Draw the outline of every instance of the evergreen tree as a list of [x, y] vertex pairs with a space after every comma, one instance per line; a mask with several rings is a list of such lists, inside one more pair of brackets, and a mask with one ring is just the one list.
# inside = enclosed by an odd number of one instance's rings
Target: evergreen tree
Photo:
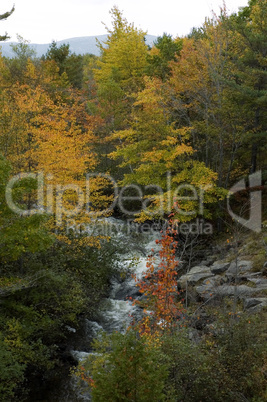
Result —
[[[5, 14], [0, 14], [0, 21], [3, 20], [7, 19], [14, 11], [15, 9], [14, 5], [11, 10], [7, 12], [3, 13]], [[0, 35], [0, 41], [4, 41], [10, 38], [6, 32], [5, 35]]]
[[244, 141], [243, 156], [248, 160], [247, 167], [250, 173], [254, 173], [258, 169], [263, 167], [266, 154], [266, 139], [267, 121], [266, 117], [267, 99], [267, 73], [266, 69], [267, 55], [266, 51], [267, 23], [267, 4], [266, 0], [251, 0], [248, 6], [243, 8], [237, 15], [234, 15], [230, 18], [231, 28], [239, 42], [239, 47], [234, 43], [231, 50], [231, 56], [235, 63], [235, 73], [234, 77], [235, 87], [232, 87], [232, 97], [235, 104], [242, 107], [242, 113], [246, 130]]
[[82, 87], [83, 77], [83, 57], [80, 55], [76, 55], [75, 53], [71, 53], [69, 46], [69, 44], [62, 44], [59, 48], [54, 40], [50, 45], [45, 57], [45, 60], [50, 60], [54, 61], [59, 69], [59, 74], [61, 75], [64, 73], [66, 73], [69, 82], [73, 87], [80, 88]]
[[170, 75], [170, 71], [169, 62], [176, 59], [176, 56], [180, 53], [182, 46], [182, 40], [178, 38], [174, 40], [172, 39], [171, 35], [164, 33], [162, 37], [158, 37], [148, 55], [148, 64], [147, 71], [149, 75], [156, 76], [164, 80]]

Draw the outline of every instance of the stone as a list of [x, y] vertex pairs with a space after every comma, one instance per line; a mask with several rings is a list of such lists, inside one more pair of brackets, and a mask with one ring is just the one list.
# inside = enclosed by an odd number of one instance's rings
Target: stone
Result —
[[201, 340], [201, 338], [198, 330], [193, 328], [190, 328], [188, 336], [189, 336], [189, 339], [195, 343], [199, 343]]
[[206, 300], [210, 298], [216, 294], [216, 288], [221, 285], [222, 285], [223, 281], [222, 277], [218, 275], [216, 275], [216, 276], [208, 278], [203, 281], [201, 285], [195, 287], [196, 291], [202, 298]]
[[80, 362], [88, 358], [88, 357], [91, 353], [75, 350], [71, 350], [70, 353], [73, 358], [76, 362]]
[[241, 298], [245, 298], [243, 297], [248, 296], [255, 294], [255, 288], [254, 288], [244, 285], [237, 286], [224, 284], [225, 285], [219, 286], [216, 290], [216, 294], [219, 296], [223, 297], [227, 297], [234, 296], [236, 291], [236, 294], [239, 299]]
[[115, 295], [114, 299], [119, 300], [126, 300], [130, 297], [134, 299], [141, 295], [141, 294], [138, 287], [134, 286], [135, 287], [129, 286], [121, 286], [117, 291], [115, 294]]
[[210, 255], [206, 257], [206, 258], [208, 262], [207, 266], [208, 264], [208, 266], [213, 264], [216, 260], [217, 259], [216, 256], [212, 255]]
[[259, 291], [262, 290], [267, 290], [267, 278], [259, 277], [255, 277], [251, 275], [247, 278], [249, 280], [247, 281], [254, 283], [255, 287], [255, 290]]
[[257, 279], [262, 278], [262, 274], [259, 270], [258, 272], [253, 272], [248, 275], [247, 276], [248, 279], [253, 278]]
[[244, 300], [244, 307], [245, 309], [250, 311], [251, 312], [257, 312], [261, 310], [262, 308], [267, 306], [267, 298], [260, 297], [258, 298], [248, 298]]
[[234, 260], [231, 264], [226, 273], [226, 276], [230, 279], [234, 278], [237, 274], [237, 277], [241, 277], [242, 276], [246, 277], [246, 276], [248, 272], [249, 274], [253, 267], [253, 263], [251, 261], [245, 260], [238, 260], [237, 263], [237, 265], [235, 261]]
[[202, 260], [199, 264], [199, 266], [208, 266], [209, 262], [208, 260]]
[[228, 262], [215, 262], [210, 268], [212, 273], [216, 275], [219, 274], [224, 273], [230, 267], [230, 263]]
[[71, 327], [68, 325], [65, 326], [65, 327], [68, 331], [72, 333], [76, 333], [76, 329]]
[[195, 285], [196, 284], [202, 279], [204, 279], [208, 277], [212, 277], [213, 275], [211, 272], [210, 268], [206, 266], [195, 266], [186, 274], [181, 276], [178, 281], [178, 285], [182, 288], [186, 288], [186, 283], [191, 285]]

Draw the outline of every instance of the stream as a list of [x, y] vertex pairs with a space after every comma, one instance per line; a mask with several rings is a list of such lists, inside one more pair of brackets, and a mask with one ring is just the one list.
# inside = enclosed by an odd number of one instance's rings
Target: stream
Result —
[[[103, 300], [103, 306], [96, 322], [85, 319], [85, 339], [83, 341], [84, 345], [90, 345], [94, 338], [98, 335], [99, 331], [105, 331], [109, 333], [116, 331], [124, 332], [130, 324], [133, 316], [137, 319], [141, 317], [142, 311], [138, 306], [133, 305], [133, 303], [128, 297], [135, 299], [141, 296], [136, 285], [134, 278], [129, 275], [124, 281], [114, 278], [111, 281], [109, 297]], [[138, 236], [134, 232], [125, 231], [124, 222], [120, 220], [112, 218], [107, 218], [106, 222], [112, 225], [117, 225], [115, 231], [116, 241], [122, 241], [125, 246], [125, 253], [120, 258], [120, 263], [122, 267], [127, 269], [138, 278], [141, 278], [146, 270], [147, 259], [152, 249], [155, 260], [159, 258], [158, 256], [159, 246], [155, 241], [161, 237], [159, 230], [151, 230]], [[60, 401], [73, 402], [85, 402], [91, 400], [89, 393], [83, 393], [79, 387], [77, 387], [76, 378], [72, 375], [65, 386]], [[75, 349], [71, 350], [71, 354], [76, 362], [83, 361], [90, 353], [90, 346], [89, 350]], [[138, 244], [136, 241], [136, 236], [138, 239]]]

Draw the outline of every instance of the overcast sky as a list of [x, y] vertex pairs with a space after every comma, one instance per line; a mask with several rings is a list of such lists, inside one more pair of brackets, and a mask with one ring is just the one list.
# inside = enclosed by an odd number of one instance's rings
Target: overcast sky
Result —
[[[15, 41], [18, 34], [32, 43], [49, 43], [53, 40], [59, 40], [83, 36], [99, 35], [107, 33], [102, 22], [111, 27], [111, 19], [109, 11], [115, 3], [129, 22], [134, 22], [135, 26], [142, 29], [152, 35], [161, 35], [165, 32], [174, 36], [182, 36], [188, 34], [192, 27], [201, 26], [207, 16], [211, 16], [211, 10], [217, 11], [224, 0], [38, 0], [0, 0], [0, 15], [9, 10], [15, 2], [15, 13], [5, 21], [0, 21], [0, 34], [7, 32], [11, 36], [11, 40]], [[227, 7], [230, 12], [237, 11], [239, 7], [247, 6], [248, 0], [226, 0]]]

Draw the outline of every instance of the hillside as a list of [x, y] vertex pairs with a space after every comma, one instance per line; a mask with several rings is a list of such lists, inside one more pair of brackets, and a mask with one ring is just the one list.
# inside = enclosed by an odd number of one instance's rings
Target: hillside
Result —
[[149, 47], [153, 37], [144, 38], [144, 31], [128, 23], [116, 5], [110, 12], [113, 30], [108, 30], [109, 36], [97, 37], [103, 45], [99, 57], [84, 52], [97, 52], [95, 37], [75, 38], [39, 47], [40, 59], [23, 41], [13, 48], [17, 57], [0, 57], [0, 401], [59, 402], [153, 401], [214, 402], [267, 402], [267, 140], [267, 99], [266, 48], [267, 0], [251, 0], [249, 6], [237, 13], [229, 16], [225, 10], [186, 37], [176, 39], [165, 33]]
[[[90, 36], [71, 38], [62, 40], [57, 42], [58, 46], [65, 44], [69, 44], [71, 52], [82, 55], [87, 53], [96, 55], [98, 56], [100, 54], [99, 49], [97, 46], [97, 39], [102, 42], [106, 41], [107, 35], [101, 35], [97, 36]], [[40, 57], [46, 53], [48, 49], [50, 44], [29, 44], [36, 52], [37, 57]], [[2, 42], [1, 47], [3, 56], [8, 57], [13, 57], [13, 54], [11, 46], [12, 44], [16, 44], [16, 42]], [[151, 46], [157, 37], [153, 35], [146, 35], [146, 43]]]

